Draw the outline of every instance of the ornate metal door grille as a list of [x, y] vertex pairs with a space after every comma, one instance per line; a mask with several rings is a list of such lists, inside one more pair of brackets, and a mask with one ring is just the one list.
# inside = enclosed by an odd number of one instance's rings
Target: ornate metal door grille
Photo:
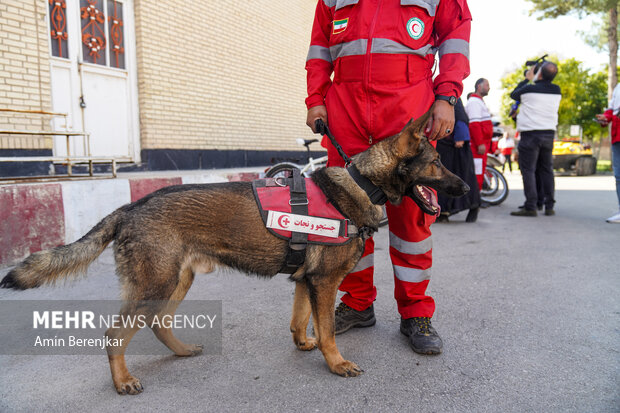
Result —
[[80, 0], [80, 5], [82, 52], [84, 62], [124, 69], [125, 67], [125, 56], [123, 26], [123, 3], [115, 0]]
[[[123, 20], [124, 6], [123, 2], [115, 0], [79, 0], [81, 27], [82, 58], [84, 62], [122, 69], [126, 68], [124, 40], [124, 28]], [[48, 0], [51, 49], [52, 56], [64, 58], [69, 58], [69, 48], [68, 44], [69, 36], [67, 25], [67, 0]]]
[[66, 4], [65, 0], [48, 0], [49, 6], [49, 11], [50, 29], [52, 55], [56, 57], [69, 58], [67, 42], [68, 38], [66, 12]]

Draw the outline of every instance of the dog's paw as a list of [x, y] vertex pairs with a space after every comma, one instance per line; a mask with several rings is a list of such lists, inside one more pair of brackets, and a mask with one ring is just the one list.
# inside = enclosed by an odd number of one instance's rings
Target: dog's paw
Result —
[[298, 349], [302, 351], [310, 351], [316, 348], [317, 348], [318, 343], [316, 339], [312, 337], [307, 337], [305, 341], [303, 342], [297, 342], [295, 343]]
[[344, 360], [344, 361], [340, 363], [335, 365], [334, 367], [330, 367], [330, 370], [334, 373], [344, 377], [354, 377], [359, 375], [365, 372], [358, 365], [348, 360]]
[[198, 355], [202, 353], [204, 348], [205, 347], [201, 344], [190, 344], [192, 345], [187, 345], [187, 347], [181, 352], [175, 353], [177, 356], [182, 357], [189, 357]]
[[127, 378], [114, 384], [117, 391], [119, 395], [135, 395], [141, 393], [144, 389], [139, 380], [132, 376], [128, 376]]

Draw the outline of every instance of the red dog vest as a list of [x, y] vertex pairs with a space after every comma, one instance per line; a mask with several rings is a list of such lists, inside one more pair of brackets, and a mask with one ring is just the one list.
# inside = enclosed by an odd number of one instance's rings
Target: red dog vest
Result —
[[309, 178], [305, 178], [305, 182], [308, 205], [308, 216], [291, 214], [290, 195], [290, 190], [288, 186], [282, 186], [283, 179], [267, 178], [253, 181], [253, 189], [256, 201], [265, 225], [271, 233], [283, 239], [291, 239], [293, 231], [308, 233], [308, 244], [338, 245], [348, 243], [353, 237], [358, 235], [356, 227], [332, 204], [318, 186]]

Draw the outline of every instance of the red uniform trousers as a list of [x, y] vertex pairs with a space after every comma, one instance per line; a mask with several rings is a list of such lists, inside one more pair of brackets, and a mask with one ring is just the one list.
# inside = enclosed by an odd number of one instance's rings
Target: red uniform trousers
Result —
[[[432, 243], [430, 226], [436, 218], [422, 212], [415, 202], [406, 196], [400, 205], [394, 206], [388, 202], [386, 206], [389, 222], [390, 250], [395, 286], [394, 294], [397, 301], [398, 311], [403, 318], [420, 317], [432, 317], [435, 309], [434, 299], [426, 294], [432, 263]], [[356, 267], [341, 283], [339, 290], [347, 293], [341, 298], [344, 303], [355, 310], [362, 311], [369, 307], [375, 299], [377, 294], [373, 281], [374, 265], [374, 241], [371, 237], [366, 243], [363, 255]], [[330, 93], [327, 98], [328, 118], [330, 122], [330, 128], [347, 154], [351, 156], [364, 150], [371, 146], [366, 136], [358, 133], [359, 126], [346, 121], [349, 117], [346, 113], [345, 106], [330, 104]], [[385, 127], [385, 137], [399, 133], [410, 117], [403, 117], [399, 123], [387, 118]], [[328, 149], [328, 166], [344, 166], [344, 162], [332, 145], [324, 140], [324, 144]], [[429, 107], [423, 107], [411, 115], [417, 118]], [[432, 104], [432, 92], [430, 92], [427, 101]], [[353, 145], [356, 150], [350, 150]], [[343, 140], [344, 135], [349, 139]]]
[[[477, 158], [482, 160], [482, 169], [480, 174], [476, 173], [476, 177], [478, 182], [478, 186], [480, 191], [484, 188], [483, 187], [484, 176], [487, 164], [487, 154], [489, 151], [491, 145], [491, 141], [484, 143], [485, 147], [485, 152], [482, 156], [478, 152], [477, 147], [472, 147], [473, 158], [475, 159]], [[478, 172], [480, 171], [475, 171]]]

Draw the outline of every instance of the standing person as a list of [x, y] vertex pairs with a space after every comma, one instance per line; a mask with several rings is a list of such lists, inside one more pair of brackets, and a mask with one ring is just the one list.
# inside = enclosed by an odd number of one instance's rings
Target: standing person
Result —
[[467, 102], [465, 109], [469, 118], [469, 127], [471, 139], [471, 145], [475, 166], [475, 170], [478, 182], [478, 186], [480, 190], [483, 188], [483, 179], [487, 161], [487, 154], [490, 148], [493, 135], [493, 126], [490, 113], [483, 99], [488, 93], [490, 89], [489, 83], [487, 79], [481, 78], [475, 82], [475, 91]]
[[[558, 121], [558, 112], [561, 99], [561, 92], [560, 87], [552, 82], [558, 71], [557, 65], [546, 60], [535, 73], [535, 67], [530, 68], [526, 73], [526, 79], [520, 82], [510, 95], [512, 99], [522, 102], [517, 117], [517, 129], [520, 133], [519, 152], [519, 163], [521, 171], [526, 199], [524, 208], [511, 212], [512, 216], [537, 217], [536, 204], [539, 197], [536, 182], [536, 172], [540, 173], [540, 180], [544, 193], [545, 215], [554, 215], [554, 180], [552, 156], [553, 142]], [[535, 84], [529, 84], [533, 79]]]
[[441, 157], [442, 164], [449, 170], [465, 181], [471, 188], [467, 194], [461, 197], [455, 198], [438, 193], [438, 199], [441, 210], [441, 214], [438, 221], [449, 221], [449, 216], [456, 214], [469, 208], [469, 212], [466, 218], [466, 222], [476, 222], [480, 204], [480, 194], [474, 169], [472, 152], [470, 146], [470, 136], [468, 124], [469, 122], [464, 106], [460, 98], [455, 107], [455, 126], [452, 134], [437, 142], [437, 150]]
[[515, 146], [515, 142], [513, 138], [506, 133], [498, 142], [498, 147], [500, 154], [505, 157], [505, 161], [502, 165], [502, 173], [504, 172], [505, 166], [507, 163], [511, 174], [512, 172], [512, 165], [511, 158], [513, 150]]
[[616, 189], [618, 200], [618, 213], [610, 217], [606, 221], [609, 223], [620, 223], [620, 83], [615, 86], [609, 107], [604, 114], [595, 115], [603, 127], [611, 123], [612, 160], [613, 169], [616, 183]]
[[[462, 81], [469, 73], [469, 41], [471, 17], [466, 0], [422, 1], [318, 0], [306, 66], [308, 93], [306, 104], [308, 109], [307, 124], [315, 132], [315, 120], [321, 119], [328, 124], [347, 155], [352, 156], [367, 149], [376, 142], [399, 133], [411, 118], [418, 118], [432, 107], [432, 116], [427, 127], [427, 135], [432, 141], [451, 133], [454, 126], [454, 105], [462, 90]], [[435, 309], [434, 299], [426, 294], [432, 261], [432, 244], [430, 226], [434, 218], [423, 213], [411, 199], [405, 198], [399, 206], [386, 204], [390, 227], [390, 254], [393, 264], [396, 300], [401, 318], [400, 331], [407, 336], [413, 351], [424, 354], [440, 354], [443, 343], [430, 321]], [[344, 279], [339, 289], [346, 292], [336, 310], [335, 333], [339, 334], [351, 328], [375, 325], [373, 302], [376, 296], [376, 289], [373, 284], [373, 264], [374, 240], [369, 238], [362, 257], [355, 269]], [[330, 143], [324, 139], [328, 152], [328, 166], [343, 166], [344, 162]], [[433, 80], [434, 51], [439, 51], [439, 75]]]

